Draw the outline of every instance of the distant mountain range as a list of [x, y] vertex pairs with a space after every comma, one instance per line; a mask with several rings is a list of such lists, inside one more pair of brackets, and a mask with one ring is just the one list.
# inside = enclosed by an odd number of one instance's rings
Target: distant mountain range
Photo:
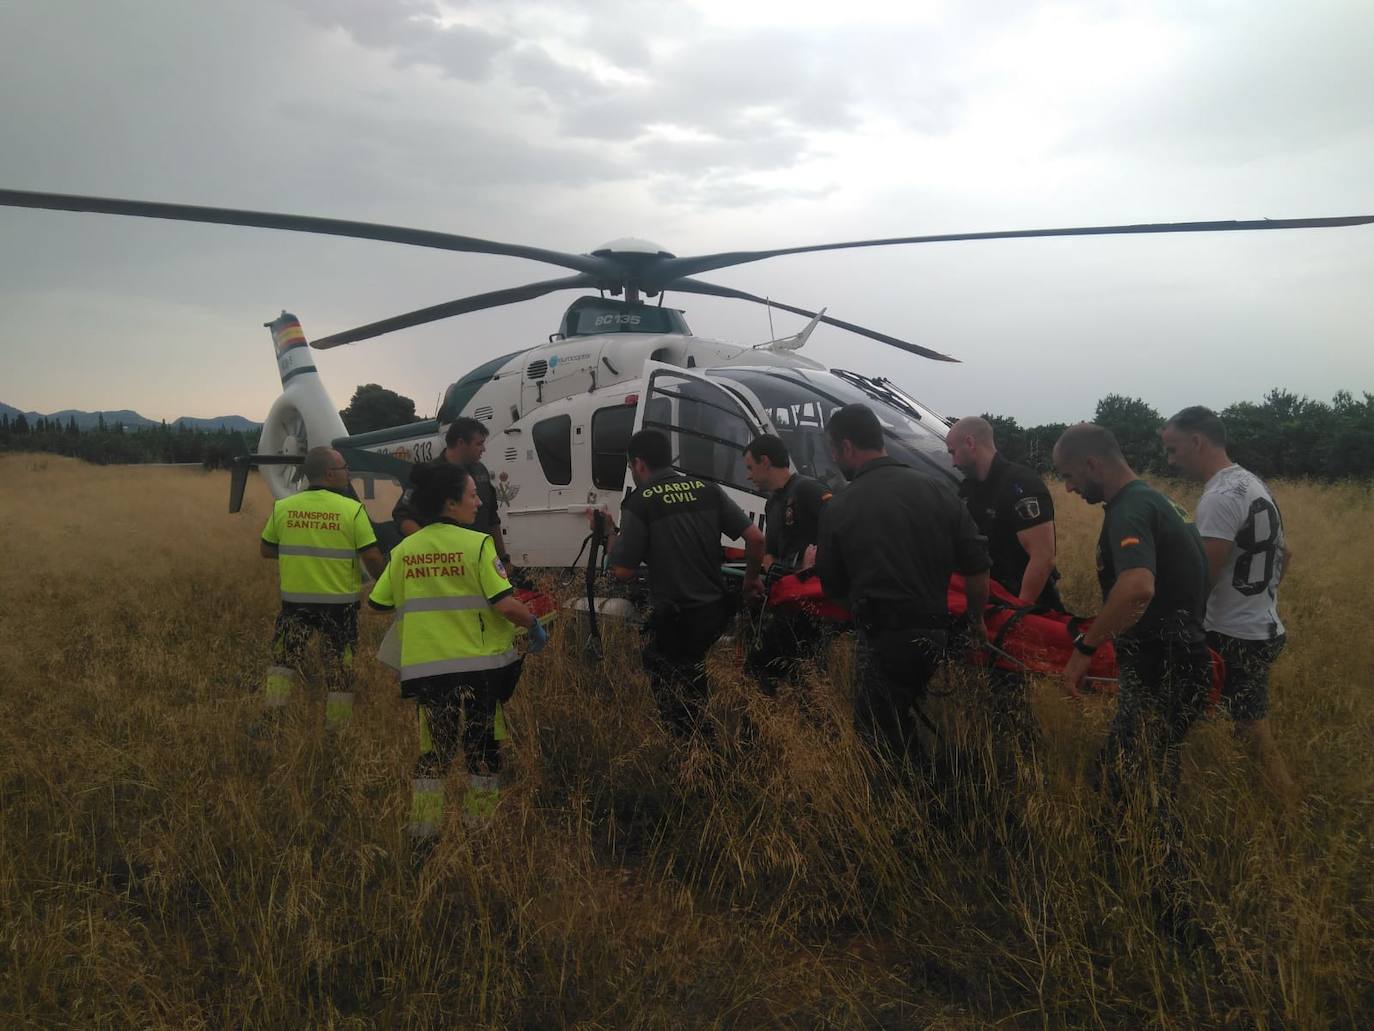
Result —
[[[80, 429], [93, 429], [97, 427], [102, 416], [107, 427], [122, 424], [127, 428], [154, 428], [160, 426], [160, 422], [148, 419], [131, 410], [110, 410], [96, 411], [66, 410], [50, 413], [24, 411], [0, 402], [0, 414], [6, 415], [12, 420], [22, 413], [31, 425], [40, 417], [59, 422], [65, 426], [72, 417]], [[184, 427], [195, 430], [217, 430], [221, 428], [232, 431], [251, 431], [261, 429], [262, 424], [237, 415], [227, 415], [213, 418], [180, 417], [168, 424], [173, 428]]]

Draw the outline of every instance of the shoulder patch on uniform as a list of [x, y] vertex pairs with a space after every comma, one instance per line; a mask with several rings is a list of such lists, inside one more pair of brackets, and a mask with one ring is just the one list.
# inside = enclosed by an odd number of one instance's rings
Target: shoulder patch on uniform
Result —
[[1024, 520], [1031, 520], [1039, 518], [1041, 514], [1041, 508], [1039, 498], [1034, 496], [1026, 496], [1017, 501], [1013, 507], [1016, 513]]
[[1119, 545], [1121, 548], [1125, 548], [1135, 546], [1141, 544], [1141, 539], [1136, 536], [1128, 536], [1121, 539]]
[[507, 572], [499, 556], [494, 556], [492, 560], [493, 568], [498, 575], [504, 579], [509, 579]]

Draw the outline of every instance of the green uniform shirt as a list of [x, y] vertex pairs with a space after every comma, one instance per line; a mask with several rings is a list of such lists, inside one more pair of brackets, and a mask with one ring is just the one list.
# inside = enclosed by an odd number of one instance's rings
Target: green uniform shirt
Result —
[[376, 546], [377, 540], [371, 523], [361, 502], [320, 486], [277, 500], [262, 533], [262, 541], [277, 548], [282, 600], [296, 603], [345, 604], [358, 602], [361, 582], [358, 553]]
[[1182, 508], [1138, 479], [1127, 484], [1106, 505], [1097, 553], [1098, 576], [1104, 600], [1119, 576], [1128, 569], [1145, 568], [1155, 576], [1155, 595], [1138, 622], [1119, 637], [1132, 641], [1168, 641], [1195, 643], [1205, 639], [1203, 624], [1208, 588], [1208, 562], [1200, 535]]
[[369, 597], [369, 604], [378, 609], [396, 609], [401, 615], [401, 677], [403, 681], [443, 674], [497, 670], [516, 662], [515, 626], [491, 606], [513, 592], [490, 536], [442, 519], [406, 538], [391, 551], [390, 561]]

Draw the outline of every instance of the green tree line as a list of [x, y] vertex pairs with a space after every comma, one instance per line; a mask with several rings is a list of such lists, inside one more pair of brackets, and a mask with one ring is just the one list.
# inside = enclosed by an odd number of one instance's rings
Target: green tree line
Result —
[[[0, 451], [48, 452], [79, 458], [97, 464], [200, 463], [209, 467], [222, 467], [243, 448], [239, 433], [225, 429], [201, 430], [168, 426], [164, 420], [157, 428], [128, 428], [120, 424], [106, 425], [103, 416], [95, 428], [80, 429], [72, 417], [66, 423], [41, 417], [31, 422], [22, 413], [12, 418], [7, 414], [0, 414]], [[242, 435], [251, 450], [257, 445], [258, 430]]]
[[[1339, 391], [1329, 404], [1275, 388], [1260, 403], [1238, 402], [1219, 412], [1227, 425], [1231, 457], [1262, 476], [1332, 479], [1374, 477], [1374, 394]], [[239, 434], [228, 430], [199, 431], [163, 424], [157, 428], [130, 429], [117, 425], [80, 430], [73, 419], [65, 423], [39, 418], [32, 426], [22, 414], [13, 419], [0, 415], [0, 450], [53, 452], [97, 463], [198, 462], [211, 466], [222, 465], [239, 450]], [[1158, 433], [1166, 416], [1143, 400], [1112, 393], [1098, 401], [1092, 420], [1114, 431], [1131, 465], [1139, 472], [1168, 473]], [[1067, 425], [1063, 422], [1023, 427], [1012, 417], [988, 414], [1000, 451], [1010, 459], [1049, 473], [1053, 446]], [[371, 384], [360, 387], [344, 416], [353, 433], [414, 420], [414, 402]], [[244, 435], [250, 448], [256, 448], [257, 432]]]
[[[1350, 391], [1339, 391], [1329, 404], [1275, 388], [1260, 403], [1242, 402], [1230, 405], [1219, 412], [1227, 428], [1230, 457], [1263, 477], [1297, 477], [1329, 480], [1374, 477], [1374, 394], [1365, 391], [1358, 400]], [[1161, 413], [1141, 399], [1112, 393], [1098, 401], [1092, 421], [1113, 430], [1131, 466], [1138, 472], [1169, 473], [1158, 432], [1171, 413]], [[1007, 458], [1049, 473], [1053, 446], [1067, 425], [1061, 422], [1022, 428], [1013, 417], [984, 415], [993, 425], [998, 447]]]

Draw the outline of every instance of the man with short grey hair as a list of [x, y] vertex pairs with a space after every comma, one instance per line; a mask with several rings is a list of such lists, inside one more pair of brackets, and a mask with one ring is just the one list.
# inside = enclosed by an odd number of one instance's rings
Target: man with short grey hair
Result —
[[1291, 799], [1295, 786], [1273, 738], [1268, 717], [1270, 668], [1286, 644], [1286, 632], [1277, 610], [1277, 590], [1289, 560], [1282, 517], [1270, 491], [1259, 477], [1230, 460], [1224, 423], [1213, 411], [1200, 405], [1183, 409], [1166, 423], [1160, 434], [1169, 463], [1191, 478], [1206, 484], [1197, 507], [1197, 525], [1208, 557], [1210, 586], [1205, 622], [1209, 643], [1224, 658], [1226, 673], [1222, 700], [1232, 717], [1237, 736], [1247, 745], [1274, 787], [1283, 797]]

